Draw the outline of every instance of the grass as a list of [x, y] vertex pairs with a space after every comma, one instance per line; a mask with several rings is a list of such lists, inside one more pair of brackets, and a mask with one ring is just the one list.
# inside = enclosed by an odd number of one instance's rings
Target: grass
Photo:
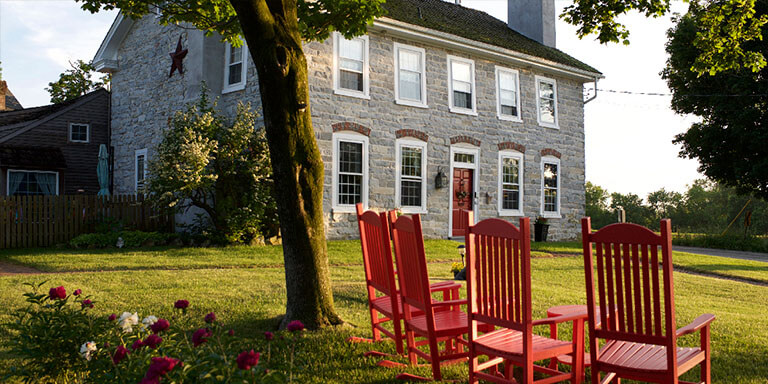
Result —
[[721, 257], [680, 252], [673, 252], [673, 265], [677, 268], [683, 269], [695, 272], [730, 278], [736, 278], [759, 283], [768, 284], [768, 263], [764, 262]]
[[[281, 260], [279, 247], [252, 248], [176, 249], [158, 249], [147, 251], [76, 251], [47, 250], [2, 252], [0, 258], [51, 271], [100, 271], [104, 272], [60, 273], [42, 276], [29, 275], [0, 277], [0, 322], [7, 321], [9, 311], [23, 306], [22, 282], [50, 279], [50, 284], [82, 289], [98, 298], [96, 311], [104, 315], [125, 310], [138, 311], [140, 315], [170, 315], [172, 301], [182, 298], [190, 300], [192, 315], [201, 316], [210, 311], [216, 311], [222, 321], [235, 329], [238, 334], [252, 338], [255, 349], [264, 351], [262, 332], [274, 329], [285, 305], [284, 269], [280, 268]], [[712, 332], [713, 382], [718, 383], [764, 384], [768, 373], [768, 365], [759, 363], [768, 353], [768, 309], [760, 304], [768, 294], [768, 287], [677, 272], [675, 276], [677, 320], [680, 327], [705, 311], [717, 315]], [[376, 360], [362, 356], [372, 346], [363, 344], [348, 344], [345, 340], [349, 335], [368, 336], [370, 332], [362, 269], [357, 241], [329, 242], [334, 295], [338, 312], [349, 323], [348, 327], [307, 333], [299, 349], [299, 360], [303, 362], [297, 382], [306, 383], [396, 383], [395, 376], [402, 370], [381, 368], [375, 365]], [[532, 261], [533, 277], [534, 318], [544, 317], [546, 308], [554, 305], [585, 303], [583, 264], [579, 256], [551, 258], [537, 258]], [[431, 261], [457, 260], [455, 243], [447, 241], [428, 241], [427, 250]], [[466, 365], [458, 364], [442, 369], [447, 380], [466, 380]], [[6, 352], [7, 335], [0, 332], [0, 370], [6, 369], [15, 362]], [[429, 267], [432, 280], [449, 279], [449, 265], [432, 263]], [[271, 369], [286, 369], [280, 361], [286, 349], [272, 349]], [[392, 343], [383, 343], [375, 348], [392, 354], [394, 350]], [[429, 375], [429, 368], [407, 368], [410, 373]], [[698, 336], [687, 336], [680, 343], [696, 345]], [[683, 260], [676, 253], [675, 262], [702, 264], [699, 259]], [[739, 261], [710, 257], [712, 263], [730, 263]]]

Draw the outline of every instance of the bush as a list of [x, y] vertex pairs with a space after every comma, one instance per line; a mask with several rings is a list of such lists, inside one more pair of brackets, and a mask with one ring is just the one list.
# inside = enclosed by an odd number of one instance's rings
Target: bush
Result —
[[721, 235], [693, 234], [683, 234], [673, 237], [673, 245], [721, 249], [743, 251], [768, 253], [768, 239], [754, 236], [749, 236], [729, 234]]
[[171, 233], [148, 232], [136, 231], [122, 231], [118, 232], [94, 233], [80, 235], [70, 240], [70, 246], [77, 248], [103, 248], [116, 247], [119, 239], [122, 238], [123, 242], [123, 247], [130, 248], [140, 247], [147, 244], [158, 245], [166, 245], [178, 237], [178, 235]]
[[[196, 382], [280, 383], [286, 381], [286, 375], [278, 371], [267, 372], [263, 364], [259, 365], [261, 354], [223, 325], [213, 312], [198, 320], [187, 314], [188, 300], [179, 300], [174, 304], [175, 312], [165, 319], [147, 315], [142, 321], [137, 313], [125, 312], [121, 315], [97, 316], [90, 312], [97, 303], [77, 290], [68, 295], [63, 286], [51, 288], [47, 294], [41, 290], [44, 284], [26, 284], [32, 291], [24, 294], [29, 306], [12, 314], [15, 321], [7, 325], [11, 331], [11, 353], [18, 357], [21, 365], [12, 367], [10, 376], [29, 382], [98, 382], [143, 383], [176, 382]], [[287, 327], [290, 332], [284, 339], [290, 342], [290, 376], [293, 369], [294, 348], [304, 326], [295, 322]], [[273, 335], [267, 331], [264, 339], [271, 340]], [[271, 357], [268, 349], [266, 361]]]

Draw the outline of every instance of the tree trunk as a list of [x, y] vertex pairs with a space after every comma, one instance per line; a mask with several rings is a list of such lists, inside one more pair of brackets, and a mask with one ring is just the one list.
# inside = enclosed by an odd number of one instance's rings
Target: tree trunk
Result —
[[341, 323], [341, 318], [335, 313], [328, 263], [323, 214], [324, 165], [315, 138], [310, 116], [306, 57], [303, 52], [301, 36], [299, 30], [295, 0], [230, 0], [238, 16], [249, 50], [257, 68], [266, 133], [274, 174], [277, 206], [283, 242], [287, 295], [287, 307], [282, 326], [293, 320], [301, 320], [309, 329]]

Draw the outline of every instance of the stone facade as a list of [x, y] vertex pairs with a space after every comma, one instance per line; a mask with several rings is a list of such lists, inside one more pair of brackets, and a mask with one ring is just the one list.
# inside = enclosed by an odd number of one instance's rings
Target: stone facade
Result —
[[[435, 177], [439, 167], [449, 177], [451, 147], [477, 148], [479, 154], [475, 174], [477, 180], [476, 215], [478, 219], [498, 216], [498, 155], [500, 149], [513, 149], [523, 153], [523, 214], [534, 219], [540, 215], [542, 200], [541, 160], [543, 155], [559, 155], [560, 163], [560, 218], [549, 219], [551, 239], [575, 238], [579, 232], [579, 219], [584, 213], [585, 156], [584, 151], [584, 114], [582, 94], [582, 80], [479, 57], [463, 52], [401, 39], [374, 29], [369, 34], [370, 99], [365, 99], [335, 94], [333, 87], [333, 39], [305, 44], [305, 51], [308, 61], [312, 118], [321, 152], [326, 165], [325, 174], [324, 205], [329, 238], [350, 238], [358, 236], [354, 214], [334, 212], [332, 206], [333, 153], [332, 146], [334, 132], [349, 131], [365, 134], [369, 141], [368, 206], [377, 211], [396, 207], [396, 138], [405, 136], [427, 142], [427, 212], [423, 214], [425, 237], [445, 237], [449, 236], [450, 187], [435, 189]], [[205, 38], [199, 31], [161, 27], [146, 18], [136, 21], [119, 49], [120, 70], [113, 76], [113, 145], [115, 149], [115, 184], [117, 193], [133, 192], [134, 150], [149, 147], [150, 159], [171, 114], [197, 98], [202, 80], [206, 83], [225, 111], [233, 111], [238, 102], [250, 102], [254, 108], [259, 108], [260, 100], [255, 68], [250, 60], [246, 87], [242, 90], [220, 95], [223, 80], [224, 48], [216, 37]], [[394, 81], [394, 42], [422, 48], [426, 51], [427, 109], [395, 104]], [[451, 113], [448, 104], [447, 54], [474, 60], [477, 116]], [[495, 68], [498, 64], [519, 71], [522, 122], [501, 121], [497, 116], [496, 103]], [[542, 127], [537, 123], [535, 79], [537, 75], [555, 79], [557, 83], [557, 104], [559, 129]], [[170, 65], [168, 54], [173, 49], [180, 34], [189, 54], [184, 63], [186, 75], [167, 78]], [[518, 217], [505, 217], [516, 222]]]

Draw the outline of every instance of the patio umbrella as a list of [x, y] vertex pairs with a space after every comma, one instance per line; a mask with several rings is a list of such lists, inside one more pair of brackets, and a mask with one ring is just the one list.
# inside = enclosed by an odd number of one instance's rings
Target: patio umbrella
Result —
[[99, 150], [97, 169], [97, 177], [100, 185], [100, 189], [97, 195], [100, 196], [109, 196], [109, 164], [108, 162], [109, 158], [107, 148], [105, 144], [101, 144]]

